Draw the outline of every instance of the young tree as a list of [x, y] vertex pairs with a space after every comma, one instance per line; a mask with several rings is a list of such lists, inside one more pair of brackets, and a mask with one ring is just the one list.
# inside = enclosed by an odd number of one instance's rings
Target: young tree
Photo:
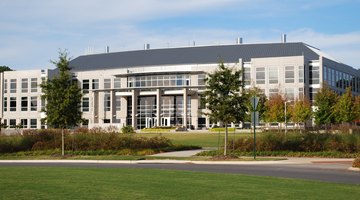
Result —
[[218, 68], [215, 72], [208, 74], [206, 81], [206, 89], [204, 93], [206, 105], [207, 109], [211, 112], [206, 113], [212, 121], [217, 121], [223, 123], [225, 127], [224, 155], [227, 156], [228, 130], [228, 123], [235, 122], [243, 121], [247, 110], [246, 103], [247, 100], [245, 95], [242, 94], [244, 84], [241, 79], [242, 71], [226, 67], [221, 61]]
[[349, 123], [353, 122], [356, 118], [356, 110], [354, 110], [354, 99], [352, 95], [351, 88], [352, 87], [348, 87], [343, 95], [339, 97], [337, 102], [334, 106], [333, 112], [334, 112], [335, 121], [338, 123]]
[[311, 119], [312, 113], [311, 105], [307, 98], [302, 98], [304, 99], [297, 100], [295, 101], [293, 107], [292, 105], [291, 111], [292, 121], [298, 125], [299, 128], [299, 123], [302, 122], [305, 124], [307, 120]]
[[42, 98], [47, 101], [45, 109], [43, 110], [46, 114], [46, 118], [44, 120], [48, 126], [62, 129], [62, 155], [64, 155], [64, 129], [71, 127], [76, 125], [82, 121], [82, 114], [80, 110], [80, 106], [82, 95], [81, 90], [78, 86], [76, 82], [72, 80], [69, 63], [70, 59], [66, 51], [62, 52], [60, 50], [59, 55], [59, 61], [50, 61], [56, 66], [59, 71], [59, 75], [56, 76], [49, 80], [48, 80], [41, 84], [42, 89], [44, 94]]
[[314, 105], [316, 108], [315, 113], [314, 111], [315, 123], [318, 125], [327, 125], [335, 122], [335, 119], [333, 113], [333, 109], [335, 104], [336, 104], [338, 96], [336, 93], [331, 90], [327, 84], [323, 84], [321, 88], [317, 93], [315, 96], [315, 100]]
[[[265, 106], [266, 106], [265, 117], [265, 121], [270, 122], [285, 122], [285, 102], [286, 100], [279, 94], [274, 94], [276, 95], [272, 95], [266, 103]], [[287, 118], [288, 120], [290, 116], [289, 113], [291, 112], [287, 112]]]
[[[259, 113], [259, 120], [265, 119], [264, 118], [264, 114], [266, 110], [266, 106], [265, 106], [267, 99], [266, 95], [262, 92], [262, 90], [256, 87], [253, 87], [246, 90], [246, 93], [248, 100], [246, 103], [246, 104], [248, 111], [250, 111], [252, 110], [252, 105], [250, 101], [250, 98], [254, 96], [255, 96], [259, 97], [259, 101], [258, 103], [257, 110]], [[248, 112], [246, 116], [245, 121], [251, 121], [251, 114], [252, 113]]]

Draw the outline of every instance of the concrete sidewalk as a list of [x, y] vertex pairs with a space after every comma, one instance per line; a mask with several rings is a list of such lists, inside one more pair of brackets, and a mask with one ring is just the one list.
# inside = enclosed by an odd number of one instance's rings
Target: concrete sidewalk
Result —
[[208, 151], [209, 150], [202, 149], [198, 149], [196, 150], [192, 150], [178, 151], [170, 152], [155, 154], [154, 154], [150, 156], [159, 157], [188, 157], [195, 156], [196, 154], [204, 151]]

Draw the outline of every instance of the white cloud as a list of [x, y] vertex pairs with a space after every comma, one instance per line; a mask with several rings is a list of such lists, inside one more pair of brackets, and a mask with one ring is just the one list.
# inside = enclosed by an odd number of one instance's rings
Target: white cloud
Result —
[[[261, 0], [193, 0], [189, 1], [179, 0], [109, 0], [105, 1], [95, 0], [34, 0], [30, 1], [12, 0], [1, 0], [0, 5], [0, 11], [3, 15], [0, 19], [0, 65], [8, 65], [17, 69], [29, 69], [50, 66], [49, 59], [56, 59], [58, 49], [68, 49], [73, 56], [82, 55], [88, 46], [95, 47], [95, 52], [103, 52], [105, 45], [110, 45], [110, 51], [138, 50], [142, 49], [144, 43], [150, 43], [152, 48], [158, 48], [175, 47], [192, 45], [193, 41], [198, 45], [234, 44], [236, 37], [243, 37], [245, 43], [280, 42], [280, 35], [285, 31], [274, 28], [270, 30], [261, 28], [244, 27], [235, 21], [244, 16], [240, 13], [246, 13], [246, 17], [252, 17], [250, 21], [259, 18], [286, 13], [329, 6], [327, 2], [318, 3], [311, 1], [296, 1], [288, 4], [283, 1]], [[360, 31], [344, 33], [331, 34], [307, 28], [299, 29], [288, 32], [288, 41], [304, 42], [319, 48], [345, 63], [353, 66], [360, 67], [360, 62], [357, 58], [360, 50]], [[189, 16], [196, 21], [198, 16], [206, 16], [211, 13], [218, 17], [229, 10], [238, 19], [225, 18], [229, 20], [233, 20], [227, 28], [217, 28], [226, 21], [218, 21], [203, 27], [189, 26], [185, 25], [167, 24], [162, 27], [152, 27], [146, 23], [156, 24], [158, 19], [170, 22], [172, 18]], [[335, 0], [330, 4], [338, 4], [345, 3], [341, 0]]]

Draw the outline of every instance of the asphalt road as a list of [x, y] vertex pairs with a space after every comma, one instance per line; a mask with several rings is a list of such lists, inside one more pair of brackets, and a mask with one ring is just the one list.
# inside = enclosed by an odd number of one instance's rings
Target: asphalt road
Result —
[[256, 165], [249, 164], [241, 165], [229, 165], [217, 164], [213, 165], [207, 164], [160, 164], [156, 163], [140, 164], [130, 164], [108, 163], [32, 163], [30, 161], [26, 163], [0, 163], [0, 167], [3, 166], [35, 166], [58, 167], [84, 167], [107, 168], [143, 168], [175, 170], [183, 170], [203, 172], [222, 173], [243, 174], [263, 176], [294, 178], [330, 182], [352, 184], [360, 185], [360, 171], [350, 171], [338, 164], [333, 164], [331, 167], [320, 164], [301, 164], [297, 165], [289, 164], [276, 165], [278, 164]]

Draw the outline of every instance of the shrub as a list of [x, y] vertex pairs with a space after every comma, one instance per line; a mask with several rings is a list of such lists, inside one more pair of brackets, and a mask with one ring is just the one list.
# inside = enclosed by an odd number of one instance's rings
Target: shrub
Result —
[[135, 133], [135, 132], [132, 126], [128, 125], [127, 126], [123, 126], [122, 129], [121, 127], [122, 133], [126, 134], [131, 133]]
[[360, 168], [360, 157], [357, 157], [353, 162], [352, 167]]

